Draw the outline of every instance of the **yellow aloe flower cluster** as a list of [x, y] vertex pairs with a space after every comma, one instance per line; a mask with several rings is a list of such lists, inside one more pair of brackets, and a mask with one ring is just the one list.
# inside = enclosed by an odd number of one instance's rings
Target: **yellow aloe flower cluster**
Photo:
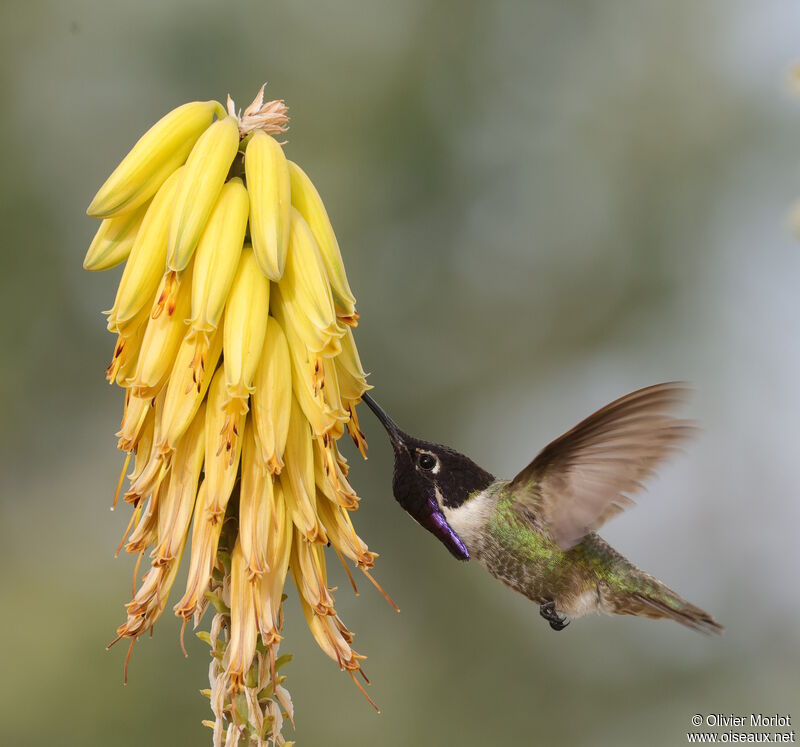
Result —
[[138, 556], [137, 566], [148, 549], [151, 566], [136, 590], [116, 638], [136, 639], [152, 629], [165, 607], [186, 544], [191, 545], [187, 585], [173, 611], [196, 625], [210, 602], [218, 609], [210, 634], [204, 636], [212, 648], [211, 691], [215, 744], [224, 744], [279, 742], [282, 717], [292, 718], [291, 700], [276, 678], [276, 651], [281, 638], [285, 578], [292, 575], [310, 631], [323, 651], [354, 678], [363, 658], [352, 649], [353, 636], [338, 617], [326, 578], [325, 545], [368, 575], [376, 556], [356, 533], [350, 515], [360, 501], [348, 481], [348, 465], [336, 445], [347, 429], [364, 455], [366, 447], [355, 409], [368, 387], [352, 334], [358, 318], [338, 244], [322, 200], [305, 171], [284, 156], [283, 144], [274, 138], [287, 130], [287, 109], [282, 101], [263, 102], [263, 89], [243, 113], [214, 101], [188, 103], [169, 113], [146, 132], [98, 191], [86, 212], [102, 222], [83, 263], [89, 271], [125, 264], [107, 327], [118, 337], [106, 378], [126, 391], [118, 448], [128, 453], [117, 490], [118, 496], [132, 455], [135, 462], [124, 497], [134, 510], [120, 547]]

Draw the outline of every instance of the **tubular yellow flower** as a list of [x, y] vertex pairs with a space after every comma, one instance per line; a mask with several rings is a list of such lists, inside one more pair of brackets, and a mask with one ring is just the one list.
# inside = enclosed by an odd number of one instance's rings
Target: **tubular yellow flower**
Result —
[[353, 637], [337, 616], [326, 573], [326, 545], [368, 575], [376, 556], [356, 533], [350, 514], [360, 501], [348, 480], [348, 465], [336, 446], [347, 427], [363, 452], [365, 448], [355, 409], [368, 387], [352, 333], [358, 318], [336, 238], [318, 193], [302, 169], [287, 161], [276, 137], [287, 129], [286, 105], [281, 101], [263, 102], [263, 88], [242, 114], [228, 99], [228, 117], [216, 102], [197, 102], [170, 113], [144, 136], [99, 191], [89, 210], [104, 219], [86, 255], [84, 266], [94, 271], [126, 262], [106, 326], [118, 336], [106, 377], [126, 390], [118, 447], [127, 453], [116, 491], [119, 496], [132, 456], [136, 455], [125, 496], [133, 511], [119, 547], [137, 555], [134, 582], [147, 550], [151, 566], [134, 592], [116, 638], [135, 639], [152, 628], [164, 609], [192, 528], [186, 589], [173, 609], [178, 617], [199, 621], [210, 604], [217, 609], [209, 633], [198, 633], [212, 648], [209, 689], [215, 744], [283, 744], [282, 725], [293, 718], [293, 704], [278, 672], [289, 656], [276, 657], [283, 634], [283, 604], [287, 574], [291, 573], [312, 634], [326, 653], [353, 677], [363, 658], [351, 649]]
[[168, 481], [166, 470], [155, 485], [150, 489], [149, 496], [144, 503], [137, 502], [136, 507], [142, 509], [138, 515], [138, 520], [125, 545], [126, 552], [133, 554], [141, 553], [155, 542], [157, 537], [158, 515], [160, 508], [162, 494]]
[[198, 243], [195, 255], [192, 290], [191, 328], [196, 350], [192, 365], [196, 376], [205, 367], [210, 335], [217, 329], [239, 265], [247, 223], [249, 207], [248, 194], [240, 178], [233, 178], [224, 185]]
[[250, 230], [254, 251], [260, 268], [270, 280], [277, 281], [282, 277], [286, 261], [289, 238], [290, 185], [289, 168], [281, 146], [273, 137], [258, 129], [247, 144], [244, 162], [250, 200]]
[[87, 251], [83, 264], [84, 269], [92, 271], [100, 271], [114, 267], [123, 262], [128, 258], [136, 236], [140, 227], [150, 202], [148, 202], [134, 210], [123, 214], [117, 217], [104, 219]]
[[336, 358], [334, 363], [341, 395], [342, 406], [348, 413], [347, 428], [354, 442], [362, 455], [366, 457], [367, 444], [360, 427], [356, 411], [356, 406], [361, 400], [363, 394], [372, 388], [366, 381], [366, 375], [363, 370], [353, 337], [352, 330], [348, 329], [342, 340], [342, 354]]
[[[342, 466], [335, 444], [329, 442], [327, 448], [322, 444], [323, 439], [317, 439], [314, 446], [315, 468], [315, 482], [318, 489], [328, 500], [348, 510], [354, 510], [358, 508], [359, 497], [351, 487]], [[331, 452], [335, 456], [332, 464], [330, 457]]]
[[204, 460], [205, 446], [205, 403], [202, 402], [188, 430], [177, 443], [172, 463], [168, 488], [160, 509], [158, 519], [158, 543], [153, 552], [154, 564], [158, 565], [167, 563], [180, 556], [194, 506], [198, 483]]
[[220, 330], [212, 332], [209, 340], [205, 367], [196, 372], [192, 366], [195, 354], [195, 344], [189, 332], [181, 342], [167, 383], [166, 396], [162, 418], [162, 430], [164, 438], [163, 448], [173, 449], [186, 430], [196, 417], [212, 379], [222, 350], [222, 334]]
[[[324, 653], [337, 663], [341, 670], [356, 671], [361, 669], [359, 661], [365, 659], [351, 648], [352, 635], [337, 616], [333, 615], [322, 616], [315, 614], [310, 605], [301, 597], [301, 604], [306, 621], [313, 636]], [[294, 570], [292, 569], [293, 578], [297, 584]]]
[[[163, 390], [153, 401], [153, 413], [154, 425], [149, 455], [144, 467], [133, 482], [125, 495], [125, 501], [135, 506], [140, 505], [141, 500], [158, 489], [166, 476], [169, 468], [169, 454], [165, 454], [159, 447], [162, 437], [161, 429], [162, 425], [161, 417], [164, 403], [164, 394]], [[139, 452], [137, 448], [137, 468], [139, 464]]]
[[283, 331], [275, 318], [269, 318], [261, 357], [253, 383], [252, 406], [252, 416], [255, 426], [255, 440], [258, 446], [262, 461], [273, 474], [279, 474], [283, 466], [283, 457], [288, 433], [292, 391], [292, 376], [288, 345]]
[[198, 611], [204, 593], [208, 587], [215, 561], [222, 524], [210, 510], [205, 480], [198, 489], [194, 513], [192, 533], [189, 572], [185, 594], [174, 608], [175, 614], [188, 620]]
[[314, 434], [319, 436], [339, 429], [341, 423], [347, 420], [347, 413], [333, 411], [326, 401], [324, 393], [324, 369], [322, 356], [309, 351], [295, 329], [287, 312], [287, 307], [278, 289], [274, 289], [271, 298], [271, 309], [275, 318], [284, 330], [287, 339], [292, 366], [292, 386], [293, 392], [312, 428]]
[[250, 578], [247, 562], [244, 557], [240, 538], [236, 543], [232, 554], [231, 565], [230, 603], [231, 611], [231, 639], [229, 650], [228, 676], [230, 679], [232, 691], [236, 692], [242, 688], [245, 673], [249, 670], [255, 654], [258, 631], [254, 605], [254, 586]]
[[280, 479], [289, 514], [293, 523], [310, 542], [320, 541], [326, 542], [326, 536], [315, 509], [315, 490], [312, 439], [310, 428], [294, 396], [292, 402], [286, 448], [286, 468], [281, 472]]
[[328, 615], [334, 613], [334, 600], [327, 586], [326, 569], [321, 545], [310, 542], [295, 528], [290, 565], [296, 585], [302, 596], [317, 615]]
[[130, 320], [117, 325], [118, 337], [111, 362], [106, 371], [106, 379], [111, 383], [116, 383], [124, 386], [128, 378], [133, 375], [136, 365], [149, 318], [150, 310], [149, 306], [143, 306], [141, 310]]
[[181, 178], [183, 166], [170, 176], [161, 187], [147, 210], [135, 239], [119, 285], [114, 305], [109, 313], [108, 328], [114, 332], [115, 326], [132, 318], [145, 306], [151, 304], [165, 267], [167, 234], [176, 188]]
[[238, 128], [235, 118], [228, 116], [215, 122], [200, 136], [188, 156], [183, 177], [176, 193], [169, 233], [167, 261], [169, 269], [181, 272], [188, 265], [203, 230], [225, 182], [226, 176], [237, 152], [239, 143]]
[[[186, 330], [186, 321], [190, 312], [191, 290], [191, 275], [188, 271], [180, 281], [176, 296], [175, 306], [149, 320], [143, 338], [135, 372], [129, 384], [138, 396], [155, 396], [164, 385], [172, 367]], [[162, 289], [170, 278], [169, 273], [162, 279]]]
[[279, 283], [280, 291], [286, 305], [291, 308], [293, 317], [297, 326], [297, 332], [311, 351], [326, 354], [332, 339], [340, 339], [345, 332], [337, 320], [330, 286], [324, 265], [312, 233], [306, 222], [297, 210], [292, 208], [290, 216], [290, 240], [285, 272]]
[[348, 513], [337, 504], [329, 500], [323, 495], [318, 498], [317, 504], [321, 519], [330, 541], [342, 554], [355, 562], [359, 568], [368, 569], [373, 567], [376, 553], [369, 551], [367, 546], [356, 533]]
[[[208, 392], [208, 404], [206, 414], [205, 445], [205, 461], [204, 468], [208, 494], [209, 520], [221, 523], [236, 480], [241, 449], [241, 439], [236, 438], [229, 447], [220, 442], [220, 435], [227, 426], [228, 415], [225, 406], [226, 401], [224, 372], [219, 368], [213, 379]], [[243, 432], [245, 423], [245, 414], [241, 414], [235, 421], [234, 428], [237, 433]]]
[[186, 103], [167, 114], [145, 133], [106, 181], [95, 196], [87, 211], [90, 216], [104, 218], [135, 209], [152, 197], [166, 180], [186, 159], [199, 136], [210, 124], [215, 112], [224, 113], [220, 104], [214, 101]]
[[178, 572], [180, 558], [184, 549], [182, 544], [174, 559], [160, 565], [153, 565], [146, 575], [133, 600], [126, 605], [127, 619], [117, 630], [117, 639], [125, 637], [134, 639], [151, 629], [162, 614]]
[[289, 169], [291, 189], [291, 204], [303, 217], [308, 225], [316, 242], [326, 269], [336, 307], [336, 311], [340, 320], [349, 325], [356, 325], [358, 317], [355, 308], [355, 300], [348, 282], [339, 246], [326, 210], [318, 192], [307, 175], [296, 163], [289, 161]]
[[[132, 485], [136, 482], [146, 466], [149, 459], [155, 432], [155, 411], [153, 406], [149, 406], [144, 413], [144, 417], [136, 432], [135, 438], [123, 445], [118, 443], [118, 447], [122, 450], [135, 453], [135, 461], [134, 468], [128, 477]], [[152, 401], [148, 401], [148, 405], [152, 405]]]
[[228, 416], [223, 435], [225, 449], [230, 450], [237, 434], [242, 432], [234, 427], [238, 419], [248, 412], [248, 398], [253, 389], [253, 380], [260, 360], [266, 332], [269, 304], [269, 283], [260, 271], [251, 246], [244, 247], [226, 307], [223, 338], [224, 356], [223, 363], [226, 386], [226, 409]]
[[280, 484], [275, 482], [273, 494], [273, 514], [274, 530], [271, 541], [267, 548], [267, 561], [269, 569], [261, 575], [255, 598], [255, 607], [258, 627], [263, 644], [269, 647], [281, 640], [280, 631], [280, 618], [281, 598], [289, 565], [293, 533], [293, 527]]
[[343, 401], [349, 404], [359, 402], [363, 394], [371, 388], [367, 383], [365, 374], [356, 348], [352, 329], [347, 329], [341, 340], [342, 353], [334, 359], [341, 396]]
[[249, 576], [258, 577], [270, 569], [267, 555], [272, 529], [274, 494], [272, 477], [261, 460], [254, 433], [253, 422], [249, 418], [245, 426], [243, 441], [239, 516], [240, 520], [239, 533], [239, 541]]
[[135, 396], [128, 390], [126, 397], [120, 429], [117, 433], [118, 439], [118, 449], [128, 451], [136, 447], [146, 418], [152, 407], [152, 399]]
[[[281, 294], [279, 285], [273, 283], [271, 297], [274, 301], [271, 305], [272, 314], [279, 320], [289, 340], [291, 350], [293, 338], [299, 340], [298, 349], [304, 353], [304, 357], [315, 360], [324, 356], [329, 357], [334, 357], [341, 353], [341, 344], [338, 337], [328, 335], [309, 323], [296, 303], [287, 301]], [[313, 340], [313, 345], [310, 350], [305, 343], [309, 339]]]
[[326, 405], [332, 413], [337, 415], [337, 424], [330, 432], [336, 438], [340, 437], [343, 433], [342, 423], [347, 422], [348, 414], [343, 404], [339, 386], [338, 371], [333, 358], [322, 358], [322, 377], [318, 384], [318, 388], [322, 395]]

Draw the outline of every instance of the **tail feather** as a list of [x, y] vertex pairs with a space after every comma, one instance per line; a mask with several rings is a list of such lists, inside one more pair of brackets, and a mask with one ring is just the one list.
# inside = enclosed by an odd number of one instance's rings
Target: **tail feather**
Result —
[[660, 584], [651, 594], [638, 592], [631, 595], [631, 603], [627, 612], [631, 614], [655, 618], [665, 618], [674, 620], [687, 627], [705, 634], [720, 634], [724, 632], [724, 627], [715, 621], [709, 613], [689, 603], [666, 586]]

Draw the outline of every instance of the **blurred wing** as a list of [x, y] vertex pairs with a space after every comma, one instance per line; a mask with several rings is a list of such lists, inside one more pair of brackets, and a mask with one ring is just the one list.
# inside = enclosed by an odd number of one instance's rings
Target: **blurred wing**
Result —
[[546, 524], [553, 538], [563, 550], [567, 550], [633, 502], [626, 494], [638, 491], [644, 480], [653, 474], [657, 465], [694, 431], [691, 421], [675, 419], [670, 413], [688, 397], [689, 389], [681, 382], [669, 382], [638, 390], [607, 405], [549, 444], [511, 481], [512, 494]]

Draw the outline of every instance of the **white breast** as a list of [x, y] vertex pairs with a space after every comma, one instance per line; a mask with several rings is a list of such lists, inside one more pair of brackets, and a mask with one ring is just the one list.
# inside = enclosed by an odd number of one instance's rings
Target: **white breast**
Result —
[[470, 552], [477, 552], [485, 535], [484, 528], [489, 520], [490, 515], [496, 501], [496, 497], [484, 491], [455, 508], [448, 508], [439, 502], [446, 520], [451, 527], [462, 539]]
[[599, 596], [596, 588], [582, 592], [579, 596], [567, 600], [563, 600], [558, 603], [558, 610], [573, 619], [598, 611], [599, 607]]

